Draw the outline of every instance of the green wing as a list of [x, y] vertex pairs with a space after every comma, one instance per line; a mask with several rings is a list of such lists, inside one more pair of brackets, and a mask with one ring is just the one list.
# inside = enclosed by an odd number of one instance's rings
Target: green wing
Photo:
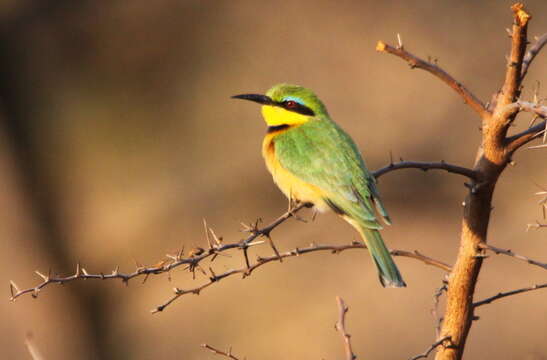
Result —
[[368, 171], [355, 144], [347, 134], [333, 122], [329, 120], [321, 119], [311, 121], [277, 136], [275, 140], [275, 146], [276, 156], [283, 167], [299, 178], [320, 188], [327, 194], [326, 202], [337, 212], [346, 214], [362, 223], [366, 227], [372, 229], [382, 229], [375, 216], [374, 206], [388, 224], [390, 220], [381, 202], [375, 184], [375, 179]]

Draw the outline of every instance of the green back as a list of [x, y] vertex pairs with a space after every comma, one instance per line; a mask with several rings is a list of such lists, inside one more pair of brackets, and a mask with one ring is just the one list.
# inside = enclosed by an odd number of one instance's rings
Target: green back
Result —
[[308, 122], [278, 135], [275, 139], [275, 146], [276, 156], [283, 167], [301, 179], [319, 187], [328, 194], [325, 200], [335, 211], [346, 214], [369, 229], [382, 229], [375, 216], [374, 204], [386, 223], [390, 223], [389, 217], [382, 204], [375, 183], [375, 179], [369, 172], [353, 140], [335, 123], [326, 116], [321, 116], [312, 119]]

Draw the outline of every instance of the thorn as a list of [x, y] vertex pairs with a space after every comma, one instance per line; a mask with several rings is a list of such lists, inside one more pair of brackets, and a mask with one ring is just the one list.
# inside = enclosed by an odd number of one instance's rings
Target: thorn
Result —
[[44, 282], [49, 282], [49, 276], [44, 275], [37, 270], [36, 269], [35, 273], [42, 278]]
[[184, 249], [184, 244], [182, 244], [181, 248], [177, 254], [176, 259], [176, 261], [180, 261], [183, 255]]
[[[217, 245], [217, 246], [221, 246], [223, 238], [222, 237], [218, 237], [212, 228], [209, 228], [209, 230], [211, 234], [212, 235], [214, 240]], [[257, 221], [258, 223], [258, 220]]]
[[19, 289], [14, 282], [10, 280], [10, 285], [11, 299], [12, 301], [15, 300], [15, 295], [19, 293], [20, 291]]
[[140, 263], [134, 258], [133, 261], [134, 259], [135, 266], [138, 273], [144, 266]]
[[211, 267], [209, 267], [209, 270], [212, 276], [210, 279], [212, 280], [210, 281], [216, 281], [217, 278], [215, 273]]
[[119, 274], [119, 265], [113, 270], [112, 275], [114, 276], [118, 276]]
[[213, 245], [209, 236], [209, 234], [206, 220], [207, 219], [203, 218], [203, 222], [205, 233], [206, 239], [210, 249], [213, 249]]
[[76, 268], [75, 277], [80, 277], [81, 273], [81, 265], [79, 261], [78, 261], [76, 265]]
[[401, 37], [399, 33], [397, 33], [398, 45], [398, 49], [403, 49], [403, 43]]
[[146, 273], [144, 278], [143, 279], [142, 283], [140, 284], [145, 284], [145, 283], [149, 277], [150, 273]]

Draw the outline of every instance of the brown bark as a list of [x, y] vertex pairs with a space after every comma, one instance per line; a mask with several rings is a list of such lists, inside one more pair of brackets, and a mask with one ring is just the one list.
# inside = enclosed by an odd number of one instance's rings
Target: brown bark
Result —
[[395, 47], [381, 41], [377, 43], [376, 51], [389, 53], [405, 60], [411, 67], [424, 70], [432, 74], [452, 88], [480, 117], [482, 124], [482, 140], [477, 152], [474, 168], [470, 172], [469, 193], [465, 201], [460, 242], [457, 258], [448, 279], [447, 302], [442, 327], [437, 339], [442, 345], [438, 347], [436, 360], [458, 360], [462, 358], [466, 342], [474, 317], [473, 297], [482, 263], [492, 205], [492, 199], [498, 179], [509, 162], [514, 151], [528, 142], [540, 137], [545, 126], [545, 121], [521, 133], [507, 137], [508, 130], [519, 111], [531, 111], [543, 119], [543, 106], [519, 101], [522, 82], [532, 61], [547, 41], [547, 36], [543, 35], [526, 54], [528, 21], [532, 18], [519, 2], [511, 7], [514, 17], [511, 36], [511, 48], [504, 81], [499, 92], [494, 95], [491, 103], [486, 106], [472, 92], [437, 65], [421, 59], [405, 50], [402, 43]]

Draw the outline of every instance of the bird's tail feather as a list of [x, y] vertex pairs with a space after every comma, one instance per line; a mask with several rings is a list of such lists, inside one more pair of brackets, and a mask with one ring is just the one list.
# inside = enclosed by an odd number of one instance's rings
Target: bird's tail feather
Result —
[[383, 241], [380, 232], [377, 230], [360, 227], [360, 231], [367, 246], [379, 273], [379, 277], [381, 284], [385, 287], [407, 287], [399, 271]]

